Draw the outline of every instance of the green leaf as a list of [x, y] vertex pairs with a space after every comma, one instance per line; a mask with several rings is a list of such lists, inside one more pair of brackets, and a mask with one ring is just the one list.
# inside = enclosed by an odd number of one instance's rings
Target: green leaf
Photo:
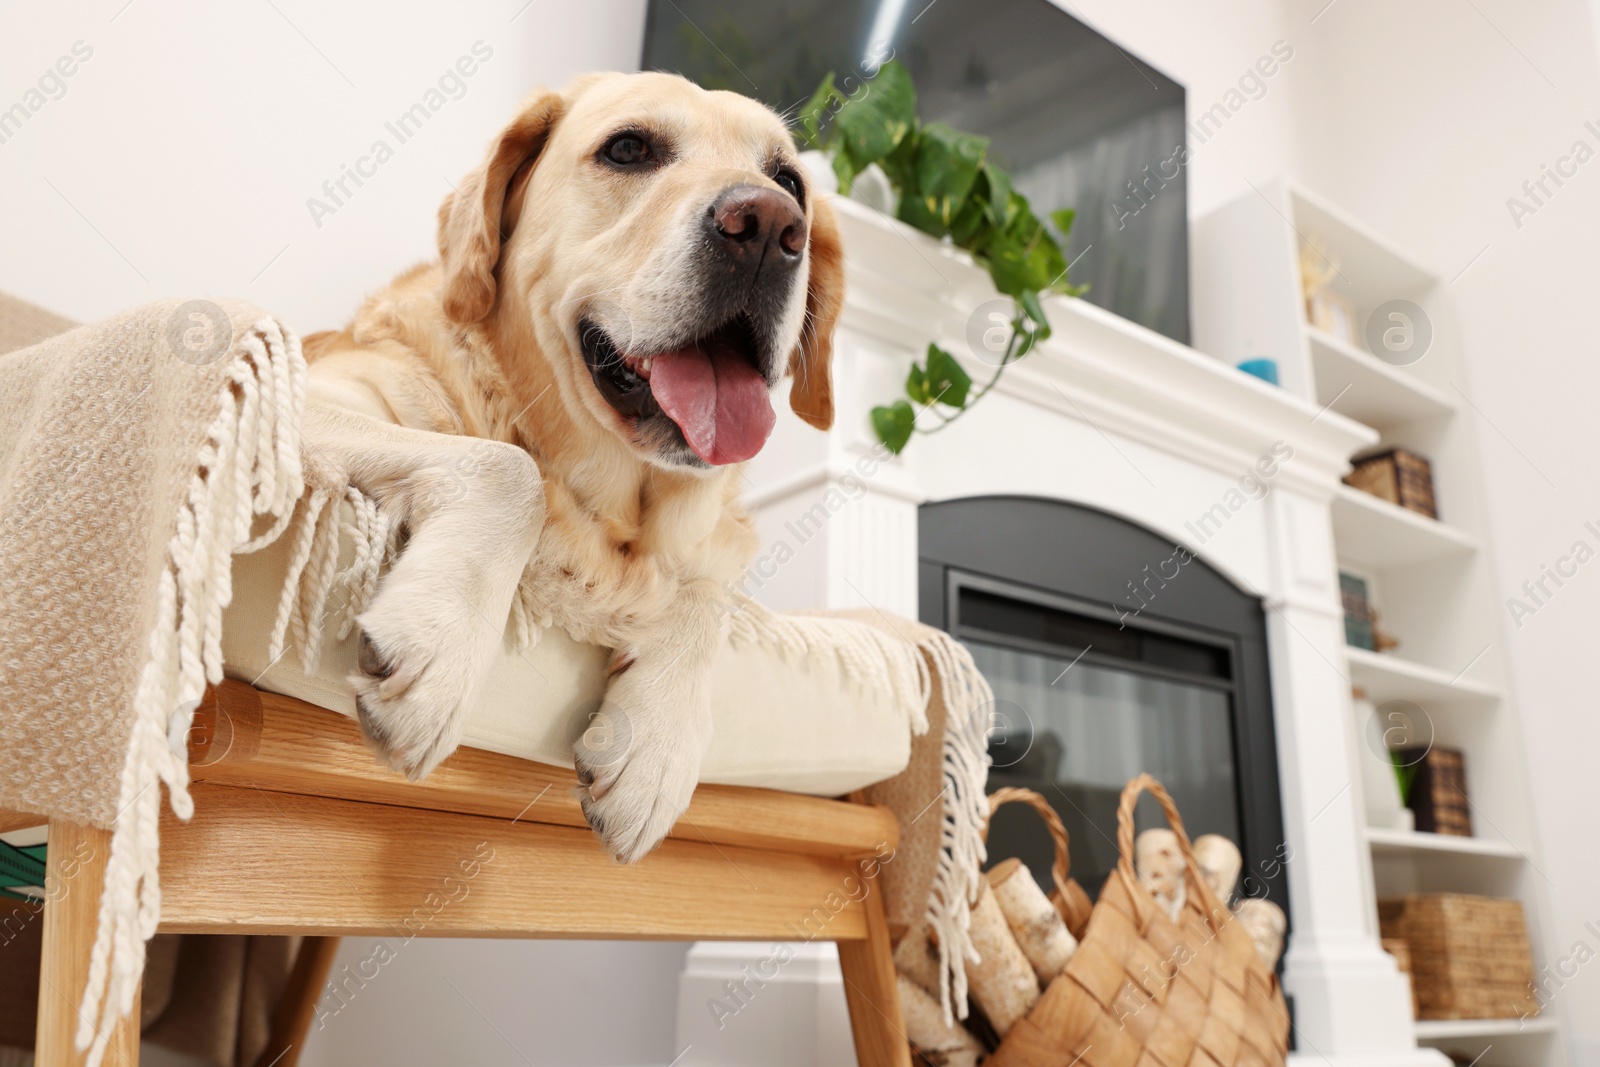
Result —
[[949, 234], [956, 244], [970, 251], [981, 260], [984, 249], [995, 231], [993, 206], [991, 198], [993, 188], [989, 172], [991, 168], [987, 162], [980, 167], [977, 177], [964, 201], [959, 207], [949, 226]]
[[919, 127], [915, 158], [904, 177], [909, 180], [901, 187], [900, 219], [934, 236], [953, 235], [953, 226], [973, 191], [988, 143], [986, 139], [959, 132], [940, 122]]
[[921, 137], [920, 129], [913, 127], [892, 152], [877, 161], [897, 193], [913, 187], [914, 181], [914, 168]]
[[996, 228], [1004, 230], [1011, 220], [1011, 200], [1013, 193], [1010, 176], [991, 162], [986, 161], [983, 166], [983, 174], [987, 182], [988, 189], [985, 207], [991, 222]]
[[999, 292], [1019, 300], [1022, 293], [1036, 287], [1034, 283], [1034, 273], [1026, 248], [1004, 233], [996, 234], [986, 250], [987, 264], [992, 281]]
[[797, 117], [796, 139], [802, 148], [813, 149], [823, 149], [831, 136], [832, 128], [827, 131], [828, 137], [824, 137], [823, 122], [832, 113], [832, 104], [838, 95], [834, 85], [834, 72], [829, 72], [810, 99], [801, 108]]
[[992, 241], [986, 253], [991, 276], [1000, 291], [1020, 300], [1023, 291], [1046, 291], [1062, 283], [1066, 273], [1066, 264], [1059, 247], [1046, 228], [1032, 212], [1025, 198], [1013, 192], [1011, 199], [1012, 218], [1005, 230]]
[[1414, 785], [1418, 772], [1418, 765], [1405, 763], [1406, 756], [1399, 752], [1391, 751], [1390, 756], [1393, 767], [1402, 804], [1409, 806]]
[[972, 382], [970, 377], [949, 352], [930, 343], [927, 353], [926, 388], [932, 400], [947, 406], [958, 409], [964, 407], [968, 398]]
[[881, 67], [876, 76], [847, 96], [836, 120], [839, 137], [859, 169], [888, 155], [916, 125], [916, 98], [914, 86], [906, 69], [897, 61], [890, 61]]
[[954, 203], [964, 201], [971, 191], [983, 163], [988, 143], [987, 139], [960, 132], [942, 123], [933, 123], [922, 127], [915, 172], [916, 187], [923, 195]]
[[1044, 326], [1048, 330], [1048, 321], [1041, 304], [1038, 293], [1032, 290], [1026, 290], [1020, 295], [1019, 299], [1022, 309], [1033, 323]]
[[926, 405], [932, 402], [928, 379], [921, 365], [914, 362], [910, 368], [905, 386], [906, 393], [913, 401]]
[[914, 413], [909, 403], [905, 400], [897, 400], [888, 406], [876, 406], [871, 411], [871, 420], [875, 431], [879, 438], [892, 453], [899, 454], [907, 443], [914, 427]]
[[838, 193], [842, 196], [848, 196], [851, 190], [855, 176], [860, 173], [861, 169], [850, 156], [846, 146], [840, 142], [835, 148], [832, 158], [832, 168], [836, 176]]
[[1050, 214], [1050, 218], [1064, 239], [1070, 236], [1071, 230], [1075, 220], [1076, 213], [1075, 209], [1058, 209]]

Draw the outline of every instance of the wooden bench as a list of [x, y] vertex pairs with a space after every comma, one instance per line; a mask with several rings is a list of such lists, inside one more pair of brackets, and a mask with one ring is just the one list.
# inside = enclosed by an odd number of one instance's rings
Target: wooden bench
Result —
[[[590, 833], [575, 795], [573, 771], [473, 749], [460, 749], [422, 782], [412, 783], [376, 764], [353, 721], [304, 702], [228, 681], [206, 693], [189, 740], [195, 815], [186, 825], [164, 811], [161, 832], [162, 932], [307, 935], [261, 1066], [291, 1067], [297, 1060], [341, 935], [699, 940], [794, 940], [820, 912], [817, 939], [837, 941], [859, 1067], [911, 1067], [900, 1013], [890, 941], [873, 861], [898, 844], [894, 815], [882, 807], [749, 788], [703, 785], [663, 845], [635, 866], [619, 866]], [[71, 886], [46, 902], [36, 1065], [66, 1067], [83, 1062], [73, 1045], [111, 833], [52, 819], [47, 860], [51, 885]], [[137, 1007], [112, 1040], [106, 1064], [138, 1063]]]

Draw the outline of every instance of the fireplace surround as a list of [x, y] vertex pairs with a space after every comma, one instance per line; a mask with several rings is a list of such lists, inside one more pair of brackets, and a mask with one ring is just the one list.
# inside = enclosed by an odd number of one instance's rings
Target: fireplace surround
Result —
[[[837, 337], [833, 371], [837, 429], [824, 436], [784, 414], [766, 449], [748, 466], [745, 497], [763, 544], [750, 590], [776, 608], [866, 608], [947, 622], [950, 586], [928, 576], [929, 561], [961, 564], [959, 588], [982, 593], [980, 578], [1074, 616], [1183, 639], [1179, 648], [1226, 646], [1237, 706], [1268, 708], [1272, 727], [1237, 727], [1233, 755], [1240, 798], [1241, 833], [1257, 864], [1267, 846], [1282, 845], [1282, 859], [1267, 892], [1278, 894], [1294, 922], [1282, 967], [1286, 993], [1294, 998], [1296, 1055], [1369, 1066], [1447, 1063], [1436, 1051], [1418, 1048], [1405, 980], [1378, 942], [1364, 815], [1350, 777], [1357, 745], [1348, 680], [1341, 671], [1343, 633], [1331, 510], [1350, 456], [1377, 439], [1368, 428], [1080, 300], [1047, 300], [1053, 335], [1003, 377], [986, 399], [945, 432], [914, 435], [904, 454], [890, 457], [871, 435], [868, 410], [898, 395], [908, 366], [932, 340], [952, 350], [979, 383], [993, 372], [966, 344], [968, 322], [996, 298], [986, 274], [958, 252], [853, 201], [836, 201], [847, 252], [848, 298]], [[939, 517], [998, 498], [1030, 502], [1031, 516], [963, 524], [988, 563], [945, 559]], [[701, 945], [679, 994], [689, 1006], [701, 984], [737, 974], [745, 961], [738, 948]], [[1206, 589], [1226, 593], [1246, 620], [1232, 639], [1199, 604]], [[1107, 533], [1038, 535], [1063, 507]], [[1044, 564], [1021, 571], [1018, 541], [1042, 537]], [[1077, 571], [1084, 583], [1054, 585], [1043, 578], [1053, 550], [1056, 568]], [[680, 1027], [680, 1040], [717, 1037]]]

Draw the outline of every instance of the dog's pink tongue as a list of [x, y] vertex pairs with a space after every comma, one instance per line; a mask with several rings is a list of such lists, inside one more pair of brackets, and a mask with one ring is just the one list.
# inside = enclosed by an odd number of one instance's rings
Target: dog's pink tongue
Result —
[[761, 449], [776, 423], [766, 383], [760, 373], [731, 345], [715, 340], [704, 347], [691, 346], [653, 357], [650, 381], [652, 392], [663, 410], [680, 428], [688, 444], [707, 463], [718, 465], [747, 461]]

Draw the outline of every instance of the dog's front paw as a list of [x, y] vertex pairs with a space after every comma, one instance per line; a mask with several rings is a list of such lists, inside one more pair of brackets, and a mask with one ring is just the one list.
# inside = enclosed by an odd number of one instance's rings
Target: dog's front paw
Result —
[[359, 722], [366, 740], [386, 764], [415, 781], [426, 775], [460, 745], [466, 708], [484, 676], [498, 638], [482, 619], [470, 617], [464, 610], [436, 603], [424, 622], [380, 598], [361, 618], [358, 672], [352, 676]]
[[638, 688], [624, 684], [626, 675], [611, 690], [603, 707], [593, 714], [586, 730], [574, 746], [579, 798], [587, 821], [613, 856], [622, 863], [636, 862], [660, 843], [687, 807], [696, 785], [709, 734], [709, 712], [690, 699], [687, 706], [629, 704], [630, 691]]

